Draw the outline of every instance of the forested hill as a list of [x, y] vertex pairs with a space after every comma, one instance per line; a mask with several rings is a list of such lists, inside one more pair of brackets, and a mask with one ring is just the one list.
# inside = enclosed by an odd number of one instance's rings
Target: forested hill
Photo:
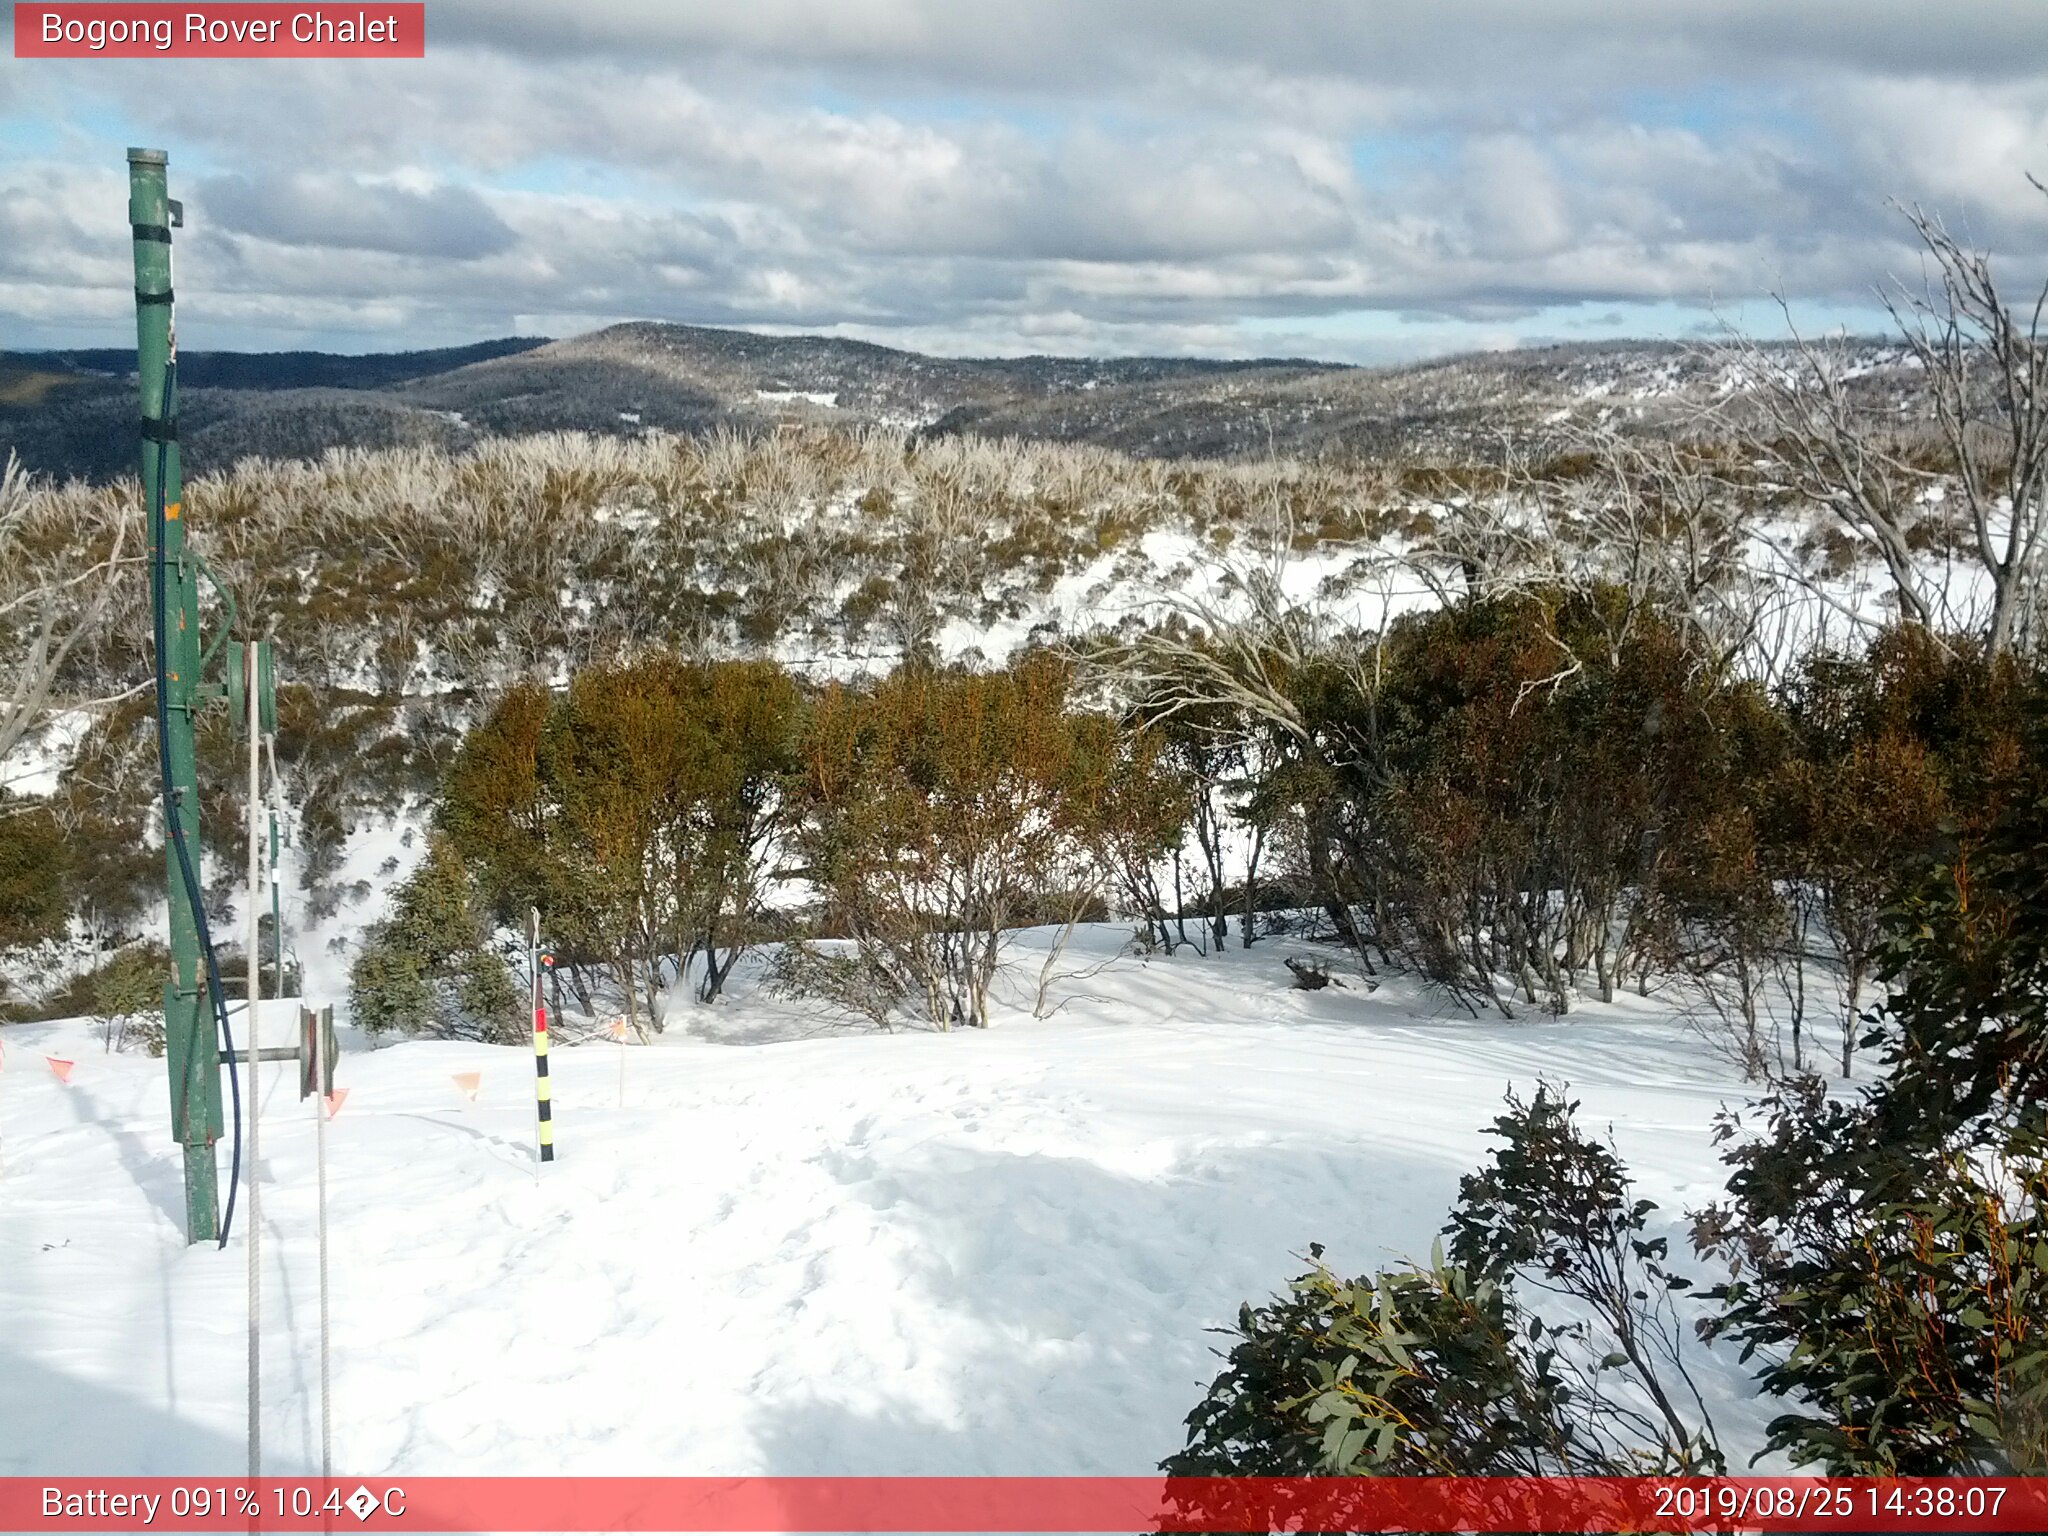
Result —
[[[371, 389], [396, 384], [547, 345], [546, 337], [506, 337], [458, 347], [382, 353], [348, 354], [298, 350], [269, 352], [183, 351], [178, 358], [181, 381], [188, 387], [245, 390], [285, 390], [311, 388]], [[53, 372], [131, 378], [136, 364], [133, 347], [14, 353], [17, 363], [37, 365]]]
[[[1543, 442], [1560, 421], [1617, 415], [1649, 425], [1683, 421], [1726, 391], [1727, 381], [1712, 354], [1666, 342], [1618, 342], [1478, 354], [1382, 370], [1290, 359], [1086, 358], [945, 359], [834, 337], [778, 336], [637, 321], [558, 342], [512, 337], [456, 349], [363, 356], [193, 352], [181, 355], [182, 418], [188, 467], [221, 469], [243, 457], [315, 458], [331, 447], [467, 446], [481, 439], [569, 429], [630, 438], [651, 432], [762, 431], [793, 424], [1090, 444], [1145, 458], [1366, 455], [1462, 462], [1498, 457], [1510, 444]], [[134, 457], [132, 355], [119, 348], [0, 356], [0, 446], [43, 475], [103, 479], [128, 472]]]

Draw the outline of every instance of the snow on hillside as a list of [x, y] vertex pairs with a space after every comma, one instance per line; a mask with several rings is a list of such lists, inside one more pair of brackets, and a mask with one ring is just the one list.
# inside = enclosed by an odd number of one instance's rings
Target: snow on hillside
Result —
[[[1181, 1444], [1181, 1420], [1216, 1369], [1214, 1329], [1297, 1273], [1312, 1240], [1347, 1274], [1426, 1252], [1508, 1084], [1564, 1079], [1616, 1141], [1681, 1252], [1679, 1214], [1719, 1188], [1708, 1124], [1742, 1086], [1657, 1003], [1631, 999], [1555, 1021], [1476, 1022], [1403, 984], [1290, 991], [1282, 939], [1212, 958], [1121, 954], [1127, 929], [1085, 929], [1063, 959], [1051, 1018], [1029, 1017], [1044, 936], [1019, 941], [1016, 997], [988, 1032], [847, 1034], [756, 994], [679, 1017], [653, 1047], [557, 1047], [553, 1061], [560, 1162], [536, 1168], [531, 1056], [518, 1049], [419, 1041], [371, 1051], [345, 1038], [346, 1104], [329, 1128], [336, 1464], [348, 1473], [1143, 1473]], [[169, 1139], [162, 1061], [104, 1054], [82, 1021], [0, 1029], [0, 1474], [233, 1473], [243, 1468], [245, 1251], [183, 1246], [179, 1154]], [[288, 1065], [264, 1072], [265, 1470], [318, 1469], [312, 1120]], [[1731, 1460], [1748, 1454], [1766, 1417], [1731, 1358], [1701, 1366]], [[44, 1065], [46, 1052], [77, 1061], [68, 1086]], [[474, 1105], [450, 1078], [482, 1072]], [[275, 1008], [264, 1034], [284, 1039], [287, 1009]]]
[[53, 793], [64, 770], [68, 767], [80, 741], [92, 724], [92, 713], [81, 708], [53, 711], [42, 729], [26, 739], [0, 768], [0, 794], [29, 797], [45, 797]]

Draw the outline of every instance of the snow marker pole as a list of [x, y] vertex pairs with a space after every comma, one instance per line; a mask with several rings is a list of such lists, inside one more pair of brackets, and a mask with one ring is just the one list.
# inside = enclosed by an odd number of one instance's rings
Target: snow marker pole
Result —
[[537, 1096], [538, 1162], [545, 1163], [553, 1161], [554, 1155], [547, 1010], [543, 996], [541, 979], [543, 956], [539, 943], [540, 920], [538, 909], [532, 908], [529, 919], [529, 950]]

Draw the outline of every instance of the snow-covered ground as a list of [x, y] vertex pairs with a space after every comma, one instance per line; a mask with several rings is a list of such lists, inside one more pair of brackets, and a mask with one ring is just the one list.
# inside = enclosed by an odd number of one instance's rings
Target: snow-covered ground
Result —
[[[1567, 1080], [1671, 1224], [1719, 1188], [1708, 1123], [1743, 1087], [1655, 1001], [1589, 1006], [1563, 1020], [1475, 1021], [1404, 984], [1291, 991], [1279, 939], [1211, 958], [1120, 955], [1127, 928], [1085, 929], [1064, 959], [1049, 1019], [1012, 1005], [987, 1032], [851, 1034], [760, 996], [678, 1014], [656, 1045], [558, 1047], [552, 1056], [560, 1161], [535, 1165], [532, 1058], [522, 1049], [419, 1041], [371, 1051], [345, 1033], [344, 1106], [329, 1127], [335, 1461], [343, 1473], [975, 1474], [1143, 1473], [1181, 1444], [1181, 1420], [1216, 1370], [1214, 1329], [1297, 1273], [1311, 1240], [1345, 1273], [1425, 1254], [1509, 1084]], [[186, 1248], [162, 1061], [104, 1053], [84, 1022], [0, 1028], [0, 1474], [233, 1473], [243, 1469], [245, 1249]], [[313, 1122], [290, 1065], [264, 1069], [265, 1471], [318, 1470]], [[1700, 1362], [1725, 1444], [1746, 1457], [1766, 1416], [1731, 1358]], [[1043, 934], [1018, 945], [1017, 997], [1036, 981]], [[45, 1066], [45, 1053], [76, 1060], [68, 1085]], [[289, 1009], [276, 1007], [264, 1033], [284, 1043]], [[482, 1073], [474, 1104], [451, 1080]]]

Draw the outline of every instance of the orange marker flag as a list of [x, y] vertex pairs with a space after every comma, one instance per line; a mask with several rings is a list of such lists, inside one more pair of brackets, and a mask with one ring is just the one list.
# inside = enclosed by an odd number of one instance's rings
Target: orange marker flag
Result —
[[328, 1118], [332, 1118], [338, 1114], [350, 1090], [346, 1088], [339, 1088], [326, 1096], [326, 1102]]
[[52, 1071], [61, 1082], [68, 1083], [75, 1064], [73, 1060], [48, 1056], [44, 1057]]
[[453, 1074], [452, 1079], [457, 1087], [472, 1103], [476, 1100], [480, 1091], [481, 1071], [472, 1071]]

